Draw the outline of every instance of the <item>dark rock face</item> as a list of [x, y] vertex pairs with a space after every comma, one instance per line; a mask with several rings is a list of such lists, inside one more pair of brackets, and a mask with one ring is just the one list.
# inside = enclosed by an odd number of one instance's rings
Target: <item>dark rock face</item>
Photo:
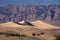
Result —
[[9, 21], [18, 22], [23, 20], [28, 21], [41, 20], [54, 24], [54, 23], [57, 24], [58, 24], [58, 21], [60, 24], [60, 5], [57, 5], [54, 4], [50, 5], [45, 5], [47, 6], [41, 5], [25, 5], [27, 6], [21, 5], [22, 6], [9, 5], [2, 7], [0, 7], [0, 23], [9, 22]]

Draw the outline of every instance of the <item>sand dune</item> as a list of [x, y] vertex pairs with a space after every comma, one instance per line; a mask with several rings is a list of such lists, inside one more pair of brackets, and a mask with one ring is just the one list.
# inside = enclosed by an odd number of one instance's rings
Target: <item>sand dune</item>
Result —
[[31, 24], [35, 26], [37, 28], [42, 29], [46, 29], [55, 28], [59, 28], [59, 27], [52, 25], [49, 24], [41, 21], [39, 20], [37, 21], [31, 22]]
[[21, 26], [13, 22], [7, 22], [5, 23], [1, 23], [0, 26], [11, 27], [16, 27]]
[[[4, 32], [13, 33], [17, 33], [21, 35], [26, 35], [28, 37], [23, 37], [24, 38], [20, 39], [21, 37], [13, 37], [15, 36], [11, 37], [13, 36], [6, 37], [6, 35], [1, 35], [0, 33], [0, 40], [36, 40], [34, 39], [39, 40], [54, 40], [55, 38], [54, 39], [53, 35], [58, 34], [60, 34], [60, 29], [49, 29], [52, 28], [58, 28], [58, 27], [48, 24], [38, 20], [39, 21], [34, 21], [30, 23], [34, 25], [34, 27], [33, 26], [25, 25], [19, 25], [13, 22], [1, 23], [0, 26], [0, 32]], [[37, 28], [34, 28], [35, 26]], [[35, 36], [32, 35], [35, 34]], [[23, 28], [19, 28], [22, 27], [23, 27]], [[40, 34], [43, 33], [45, 34]], [[5, 26], [6, 26], [6, 27], [5, 28]], [[25, 27], [26, 28], [24, 28], [24, 27]], [[37, 29], [38, 28], [40, 29]], [[30, 37], [31, 37], [31, 38], [30, 39]]]
[[[47, 29], [56, 28], [60, 28], [60, 27], [59, 27], [52, 25], [49, 24], [39, 20], [37, 21], [29, 22], [33, 25], [35, 26], [34, 27], [41, 29]], [[8, 23], [4, 23], [0, 24], [0, 26], [9, 27], [23, 27], [21, 28], [28, 27], [33, 27], [33, 26], [25, 25], [20, 25], [13, 22], [6, 22]]]
[[27, 27], [31, 27], [33, 26], [25, 25], [20, 25], [16, 23], [12, 22], [8, 22], [4, 23], [0, 23], [0, 28], [1, 26], [4, 27], [18, 27], [22, 28]]

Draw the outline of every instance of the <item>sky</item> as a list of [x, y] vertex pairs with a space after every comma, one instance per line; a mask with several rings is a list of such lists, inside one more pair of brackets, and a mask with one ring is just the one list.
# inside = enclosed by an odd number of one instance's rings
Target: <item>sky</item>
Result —
[[56, 4], [60, 5], [60, 0], [0, 0], [0, 6], [4, 6], [9, 4], [16, 5], [24, 5], [35, 4], [48, 5], [52, 4]]

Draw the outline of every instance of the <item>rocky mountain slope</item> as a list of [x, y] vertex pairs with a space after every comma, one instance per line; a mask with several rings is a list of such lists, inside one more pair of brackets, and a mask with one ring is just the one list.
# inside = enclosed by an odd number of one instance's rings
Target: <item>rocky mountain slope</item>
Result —
[[33, 5], [25, 5], [27, 6], [21, 5], [17, 5], [19, 6], [13, 5], [8, 5], [1, 7], [0, 8], [0, 23], [9, 22], [9, 21], [18, 22], [23, 20], [28, 21], [40, 20], [45, 21], [52, 24], [60, 26], [59, 24], [60, 22], [60, 5], [54, 5], [56, 4], [48, 5], [43, 5], [37, 4], [39, 5], [35, 4]]

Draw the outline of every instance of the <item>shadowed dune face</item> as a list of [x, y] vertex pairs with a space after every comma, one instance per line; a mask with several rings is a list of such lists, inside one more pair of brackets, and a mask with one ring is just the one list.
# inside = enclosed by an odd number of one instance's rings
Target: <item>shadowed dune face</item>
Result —
[[11, 22], [7, 22], [5, 23], [1, 23], [0, 26], [7, 27], [22, 27], [20, 28], [28, 27], [32, 27], [33, 25], [27, 22], [25, 23], [21, 23]]
[[36, 28], [41, 29], [47, 29], [56, 28], [60, 28], [60, 27], [52, 25], [49, 24], [39, 20], [37, 21], [32, 22], [30, 23], [36, 27]]
[[31, 23], [23, 20], [23, 21], [16, 23], [17, 24], [22, 25], [26, 25], [33, 26]]

